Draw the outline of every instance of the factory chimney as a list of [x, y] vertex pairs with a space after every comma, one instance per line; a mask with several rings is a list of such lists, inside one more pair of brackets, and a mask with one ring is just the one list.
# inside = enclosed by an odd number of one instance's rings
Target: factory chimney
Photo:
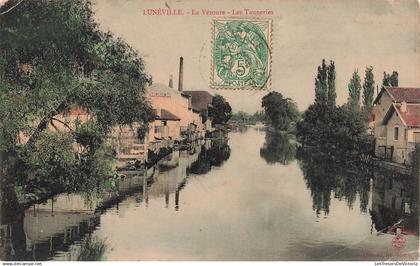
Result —
[[182, 92], [183, 88], [183, 57], [180, 57], [179, 70], [178, 88], [178, 91]]
[[169, 85], [167, 85], [171, 88], [173, 88], [173, 77], [171, 74], [169, 77]]

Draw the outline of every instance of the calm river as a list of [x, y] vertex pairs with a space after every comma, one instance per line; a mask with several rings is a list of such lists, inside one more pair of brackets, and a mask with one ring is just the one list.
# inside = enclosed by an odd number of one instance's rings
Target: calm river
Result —
[[[107, 244], [103, 260], [358, 260], [417, 259], [419, 243], [418, 228], [418, 195], [413, 176], [361, 169], [358, 165], [349, 170], [314, 155], [295, 158], [296, 148], [287, 136], [268, 134], [262, 129], [250, 127], [242, 132], [230, 132], [227, 144], [218, 141], [203, 143], [190, 151], [176, 152], [157, 166], [147, 177], [125, 178], [119, 186], [120, 192], [116, 195], [106, 195], [103, 202], [87, 195], [60, 195], [45, 203], [31, 207], [12, 222], [1, 224], [1, 255], [3, 259], [16, 260], [72, 260], [80, 250], [80, 244], [88, 235]], [[401, 238], [396, 239], [395, 234], [396, 230], [402, 230]]]

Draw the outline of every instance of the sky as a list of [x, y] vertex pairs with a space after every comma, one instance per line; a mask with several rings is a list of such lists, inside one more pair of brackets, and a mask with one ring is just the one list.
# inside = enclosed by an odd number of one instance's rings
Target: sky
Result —
[[[344, 104], [347, 99], [347, 84], [353, 72], [356, 68], [363, 79], [366, 66], [373, 66], [376, 85], [381, 85], [384, 70], [389, 73], [395, 70], [399, 72], [399, 85], [407, 87], [420, 87], [419, 3], [415, 0], [396, 1], [390, 0], [355, 0], [351, 1], [341, 0], [216, 0], [210, 1], [172, 0], [96, 0], [94, 7], [96, 19], [102, 29], [112, 31], [117, 37], [121, 37], [144, 57], [147, 72], [152, 75], [154, 83], [168, 84], [169, 76], [173, 74], [174, 84], [178, 84], [178, 69], [180, 56], [184, 57], [184, 88], [194, 90], [206, 90], [223, 95], [230, 103], [234, 111], [245, 111], [251, 113], [261, 109], [261, 99], [268, 91], [248, 90], [214, 90], [210, 88], [211, 48], [211, 24], [214, 17], [202, 15], [195, 16], [185, 13], [193, 9], [200, 11], [204, 9], [218, 11], [242, 10], [246, 8], [254, 10], [272, 10], [274, 15], [258, 16], [260, 18], [271, 18], [273, 22], [272, 41], [272, 84], [271, 89], [295, 100], [300, 110], [304, 110], [314, 101], [314, 80], [318, 66], [323, 59], [335, 61], [336, 71], [337, 104]], [[171, 16], [152, 16], [142, 14], [145, 9], [168, 8], [182, 9], [185, 15]]]

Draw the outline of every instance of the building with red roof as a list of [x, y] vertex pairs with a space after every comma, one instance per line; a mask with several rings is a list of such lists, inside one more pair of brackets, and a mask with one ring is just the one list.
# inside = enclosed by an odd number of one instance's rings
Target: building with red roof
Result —
[[374, 101], [374, 111], [375, 128], [374, 132], [376, 140], [376, 145], [375, 149], [377, 157], [408, 165], [411, 161], [411, 155], [414, 150], [416, 144], [420, 142], [420, 88], [390, 87], [383, 87]]

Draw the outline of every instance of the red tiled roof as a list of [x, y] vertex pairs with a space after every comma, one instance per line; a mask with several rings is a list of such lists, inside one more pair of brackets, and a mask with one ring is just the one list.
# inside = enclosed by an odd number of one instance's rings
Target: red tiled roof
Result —
[[407, 108], [406, 112], [402, 112], [401, 110], [401, 106], [398, 106], [394, 105], [397, 110], [399, 115], [407, 126], [408, 127], [420, 127], [420, 104], [407, 104]]
[[183, 91], [183, 93], [184, 93], [191, 96], [191, 101], [193, 109], [200, 111], [206, 110], [208, 107], [208, 105], [212, 103], [213, 96], [208, 92], [206, 91]]
[[160, 120], [172, 120], [174, 121], [181, 120], [181, 119], [172, 113], [165, 109], [161, 109], [160, 112], [160, 114], [158, 114], [157, 119]]
[[385, 91], [386, 89], [392, 98], [393, 98], [394, 102], [402, 102], [404, 101], [408, 103], [420, 103], [420, 88], [413, 88], [393, 87], [385, 87]]

